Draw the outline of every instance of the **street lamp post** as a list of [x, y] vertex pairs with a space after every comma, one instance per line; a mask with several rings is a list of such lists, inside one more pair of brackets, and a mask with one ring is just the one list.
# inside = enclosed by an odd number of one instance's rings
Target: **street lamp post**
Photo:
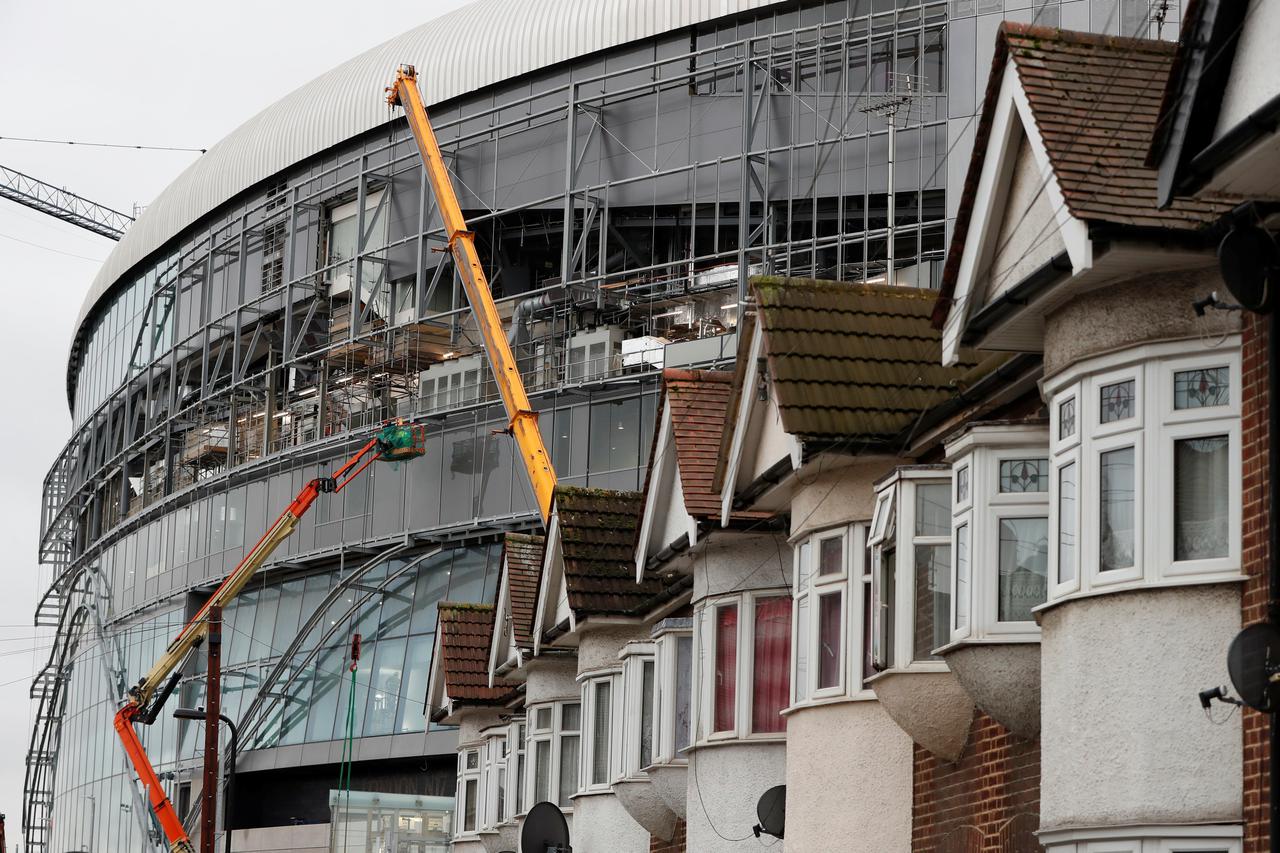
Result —
[[[227, 766], [227, 781], [224, 796], [223, 812], [224, 832], [224, 852], [228, 853], [232, 852], [231, 839], [232, 799], [234, 791], [234, 784], [238, 745], [238, 729], [234, 722], [225, 715], [219, 714], [219, 720], [227, 726], [230, 734], [228, 747]], [[205, 720], [205, 710], [201, 708], [178, 708], [172, 713], [175, 718], [199, 721]]]

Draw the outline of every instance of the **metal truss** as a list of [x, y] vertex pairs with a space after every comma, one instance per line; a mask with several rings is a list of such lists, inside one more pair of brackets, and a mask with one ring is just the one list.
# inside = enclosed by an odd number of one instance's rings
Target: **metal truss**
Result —
[[134, 221], [133, 217], [92, 201], [63, 189], [58, 188], [18, 171], [0, 165], [0, 196], [107, 238], [120, 240], [130, 224]]

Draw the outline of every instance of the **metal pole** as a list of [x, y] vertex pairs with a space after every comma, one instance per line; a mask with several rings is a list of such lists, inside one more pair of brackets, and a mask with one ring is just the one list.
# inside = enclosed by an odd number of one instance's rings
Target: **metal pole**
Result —
[[217, 789], [219, 774], [218, 748], [219, 742], [221, 637], [222, 617], [222, 606], [214, 605], [209, 609], [207, 642], [208, 654], [207, 681], [205, 715], [205, 747], [204, 754], [200, 844], [202, 853], [216, 853], [215, 841], [217, 821]]
[[894, 168], [896, 136], [896, 109], [888, 112], [888, 136], [887, 143], [888, 147], [887, 168], [887, 225], [886, 242], [887, 268], [885, 278], [885, 284], [896, 285], [895, 266], [895, 221], [896, 217], [895, 202], [895, 181]]
[[[1268, 319], [1268, 523], [1268, 574], [1269, 619], [1274, 626], [1280, 624], [1280, 349], [1280, 312], [1273, 311]], [[1269, 800], [1270, 820], [1269, 825], [1270, 851], [1280, 853], [1280, 768], [1276, 761], [1280, 739], [1280, 715], [1271, 713], [1269, 723]]]
[[224, 793], [223, 812], [224, 834], [224, 853], [232, 853], [232, 826], [234, 785], [236, 765], [238, 753], [238, 728], [231, 719], [224, 715], [219, 715], [219, 719], [227, 725], [230, 733], [228, 749], [226, 783]]

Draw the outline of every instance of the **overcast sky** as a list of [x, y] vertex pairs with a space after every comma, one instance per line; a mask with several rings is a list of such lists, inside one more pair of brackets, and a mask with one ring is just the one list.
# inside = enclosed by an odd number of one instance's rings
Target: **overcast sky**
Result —
[[[297, 86], [370, 47], [459, 6], [462, 0], [414, 2], [313, 0], [227, 0], [213, 5], [129, 0], [118, 2], [0, 0], [0, 135], [205, 148]], [[67, 347], [82, 298], [113, 242], [7, 201], [0, 201], [0, 374], [5, 399], [0, 404], [0, 541], [5, 542], [0, 608], [0, 812], [6, 813], [9, 850], [19, 850], [24, 759], [33, 711], [27, 697], [30, 678], [49, 655], [30, 623], [38, 595], [49, 579], [36, 560], [41, 483], [50, 464], [71, 434], [64, 379]], [[42, 145], [0, 140], [0, 163], [124, 212], [146, 204], [198, 155], [193, 154]]]

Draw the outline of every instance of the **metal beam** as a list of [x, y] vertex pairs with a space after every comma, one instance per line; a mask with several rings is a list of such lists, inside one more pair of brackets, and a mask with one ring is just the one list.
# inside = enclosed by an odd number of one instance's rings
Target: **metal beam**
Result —
[[131, 216], [91, 201], [81, 196], [53, 186], [20, 172], [0, 165], [0, 196], [102, 236], [115, 240], [121, 239], [125, 231], [134, 220]]

